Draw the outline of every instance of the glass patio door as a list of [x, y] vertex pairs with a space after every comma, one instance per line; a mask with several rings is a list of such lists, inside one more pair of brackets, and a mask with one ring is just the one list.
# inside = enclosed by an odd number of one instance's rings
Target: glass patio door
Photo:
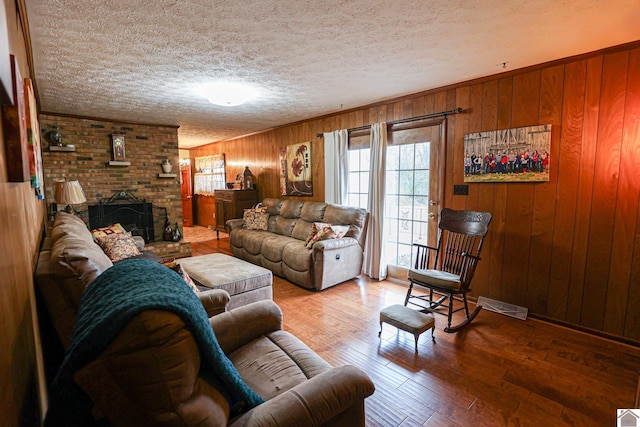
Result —
[[388, 276], [406, 280], [406, 270], [412, 266], [412, 242], [435, 246], [437, 237], [438, 215], [442, 198], [440, 182], [443, 178], [443, 167], [440, 157], [442, 155], [441, 142], [444, 130], [443, 121], [437, 121], [433, 125], [394, 131], [390, 135], [386, 163], [385, 211], [384, 236], [384, 254], [388, 267]]

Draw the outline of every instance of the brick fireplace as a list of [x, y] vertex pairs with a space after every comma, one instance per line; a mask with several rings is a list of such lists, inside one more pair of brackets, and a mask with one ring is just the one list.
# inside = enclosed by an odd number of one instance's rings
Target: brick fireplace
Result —
[[[188, 242], [162, 242], [165, 216], [174, 228], [177, 222], [182, 231], [182, 210], [180, 187], [177, 126], [131, 124], [49, 114], [41, 114], [40, 119], [43, 144], [43, 158], [45, 193], [48, 209], [52, 212], [54, 181], [60, 179], [78, 179], [88, 202], [82, 206], [76, 206], [89, 226], [88, 206], [94, 206], [120, 192], [126, 192], [157, 207], [153, 216], [154, 241], [146, 246], [162, 257], [188, 256], [192, 253]], [[111, 134], [125, 134], [125, 162], [113, 162]], [[55, 128], [61, 134], [63, 142], [74, 146], [74, 150], [62, 151], [51, 151], [46, 135]], [[161, 165], [164, 158], [169, 159], [177, 175], [165, 177]]]

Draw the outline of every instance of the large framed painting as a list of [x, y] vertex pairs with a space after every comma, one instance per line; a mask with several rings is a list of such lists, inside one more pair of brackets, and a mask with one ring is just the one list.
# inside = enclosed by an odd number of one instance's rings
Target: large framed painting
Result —
[[290, 196], [313, 196], [311, 159], [311, 142], [303, 142], [280, 148], [280, 163], [281, 167], [280, 180], [280, 194]]
[[21, 182], [30, 181], [30, 176], [28, 146], [26, 124], [26, 120], [24, 82], [14, 55], [10, 55], [10, 62], [12, 78], [12, 93], [14, 101], [13, 105], [3, 105], [3, 128], [5, 145], [7, 174], [9, 182]]
[[531, 126], [468, 134], [464, 135], [464, 182], [476, 183], [491, 182], [549, 182], [551, 131], [551, 124]]

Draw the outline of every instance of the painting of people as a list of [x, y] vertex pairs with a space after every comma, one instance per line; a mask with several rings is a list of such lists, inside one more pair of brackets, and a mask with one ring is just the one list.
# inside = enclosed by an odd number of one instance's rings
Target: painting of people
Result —
[[466, 134], [464, 138], [464, 182], [478, 183], [483, 182], [549, 182], [550, 158], [551, 124], [540, 125]]

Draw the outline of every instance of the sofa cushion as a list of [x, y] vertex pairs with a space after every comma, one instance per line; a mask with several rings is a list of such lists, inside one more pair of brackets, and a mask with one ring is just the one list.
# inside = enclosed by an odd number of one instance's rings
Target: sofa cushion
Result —
[[324, 216], [327, 205], [326, 203], [314, 202], [305, 202], [301, 210], [300, 218], [308, 222], [319, 222], [323, 221]]
[[267, 198], [263, 200], [262, 205], [270, 215], [279, 215], [280, 211], [283, 201], [279, 199], [275, 198]]
[[272, 262], [278, 262], [282, 261], [282, 252], [287, 245], [300, 241], [291, 237], [276, 235], [272, 235], [265, 238], [263, 244], [261, 253], [264, 258]]
[[84, 238], [93, 240], [92, 239], [91, 233], [82, 219], [76, 215], [63, 212], [58, 212], [55, 217], [54, 224], [51, 235], [51, 245], [54, 245], [58, 239], [64, 236], [72, 236], [80, 239]]
[[303, 201], [289, 200], [284, 200], [281, 207], [280, 212], [280, 216], [291, 219], [296, 218], [300, 218], [301, 213], [303, 205]]
[[283, 248], [282, 255], [282, 260], [288, 267], [297, 271], [309, 271], [312, 267], [312, 255], [311, 251], [306, 250], [304, 242], [296, 240]]
[[229, 237], [231, 245], [236, 247], [241, 248], [245, 245], [243, 243], [246, 236], [246, 235], [252, 233], [252, 230], [248, 230], [244, 228], [236, 228], [238, 229], [234, 229], [232, 233], [230, 233]]
[[268, 334], [250, 342], [228, 355], [230, 359], [247, 385], [264, 399], [268, 400], [323, 372], [331, 369], [330, 365], [294, 336], [280, 330]]
[[252, 230], [246, 230], [248, 231], [244, 236], [241, 246], [249, 253], [256, 255], [261, 253], [262, 248], [264, 239], [273, 235], [268, 232], [264, 231]]
[[270, 215], [268, 222], [268, 226], [267, 231], [272, 232], [270, 233], [275, 233], [276, 227], [276, 222], [279, 217], [280, 219], [280, 216], [278, 215]]
[[292, 232], [291, 237], [296, 239], [305, 241], [311, 234], [312, 230], [313, 224], [302, 219], [299, 219], [296, 224]]
[[89, 238], [81, 239], [70, 236], [63, 236], [53, 245], [49, 262], [50, 273], [55, 279], [61, 289], [61, 297], [67, 299], [70, 306], [78, 308], [81, 295], [87, 285], [104, 271], [112, 266], [112, 262], [97, 244], [93, 242], [89, 233]]
[[298, 220], [297, 218], [286, 218], [281, 216], [277, 216], [275, 222], [274, 232], [278, 234], [290, 237], [296, 224]]

